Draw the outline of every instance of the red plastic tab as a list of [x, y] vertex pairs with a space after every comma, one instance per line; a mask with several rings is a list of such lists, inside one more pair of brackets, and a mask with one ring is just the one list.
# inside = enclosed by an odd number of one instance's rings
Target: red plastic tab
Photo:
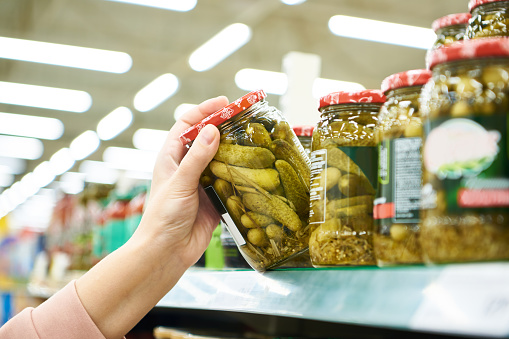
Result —
[[383, 103], [387, 100], [385, 96], [381, 90], [372, 90], [366, 90], [355, 92], [342, 91], [330, 93], [320, 99], [320, 104], [319, 108], [333, 105], [351, 103]]
[[402, 72], [391, 75], [384, 79], [381, 85], [381, 90], [385, 93], [390, 90], [405, 87], [425, 85], [431, 77], [431, 71], [424, 69], [418, 69], [416, 70], [411, 70], [404, 72]]
[[256, 103], [264, 99], [267, 96], [263, 90], [257, 90], [259, 91], [254, 91], [247, 94], [219, 110], [213, 113], [193, 126], [184, 131], [180, 136], [180, 140], [183, 145], [187, 145], [196, 138], [203, 127], [210, 124], [217, 126], [228, 120], [232, 117], [244, 111]]
[[435, 20], [432, 24], [432, 28], [434, 32], [436, 32], [440, 29], [446, 27], [457, 25], [468, 24], [469, 21], [471, 17], [471, 13], [458, 13], [456, 14], [451, 14], [440, 18]]
[[509, 38], [502, 37], [502, 38], [479, 39], [458, 41], [446, 46], [431, 51], [427, 56], [427, 64], [429, 69], [432, 69], [436, 65], [448, 62], [469, 59], [493, 57], [509, 57]]

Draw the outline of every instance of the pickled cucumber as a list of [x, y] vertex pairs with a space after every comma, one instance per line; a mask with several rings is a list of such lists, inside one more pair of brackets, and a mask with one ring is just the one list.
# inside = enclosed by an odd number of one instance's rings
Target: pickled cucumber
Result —
[[280, 184], [279, 173], [273, 169], [254, 169], [228, 165], [218, 161], [212, 161], [210, 164], [210, 168], [214, 175], [219, 178], [238, 185], [253, 187], [253, 183], [267, 190], [275, 190]]
[[265, 148], [257, 147], [244, 146], [233, 144], [220, 144], [214, 159], [224, 163], [242, 167], [246, 167], [254, 169], [271, 168], [275, 161], [275, 157], [272, 152]]
[[299, 217], [294, 210], [293, 210], [281, 200], [274, 196], [267, 196], [260, 194], [247, 193], [243, 195], [243, 204], [249, 209], [256, 212], [270, 216], [292, 231], [297, 231], [302, 228], [302, 223]]

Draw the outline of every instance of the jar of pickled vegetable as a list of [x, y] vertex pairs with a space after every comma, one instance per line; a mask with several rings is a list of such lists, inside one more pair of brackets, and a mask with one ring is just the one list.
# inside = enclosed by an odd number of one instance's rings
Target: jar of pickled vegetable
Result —
[[375, 223], [374, 242], [375, 255], [379, 265], [422, 263], [420, 244], [418, 240], [420, 217], [420, 199], [422, 183], [422, 165], [421, 156], [422, 134], [422, 126], [419, 108], [419, 100], [422, 87], [431, 77], [431, 71], [423, 70], [412, 70], [391, 75], [384, 80], [381, 87], [387, 98], [387, 102], [381, 107], [377, 129], [379, 153], [378, 170], [378, 188], [373, 210]]
[[213, 160], [201, 177], [201, 184], [222, 216], [240, 251], [250, 265], [255, 269], [261, 271], [279, 266], [287, 260], [300, 254], [307, 249], [309, 237], [308, 217], [309, 211], [309, 187], [310, 177], [309, 160], [295, 134], [279, 110], [268, 105], [264, 91], [255, 91], [244, 96], [211, 115], [181, 134], [183, 144], [190, 145], [203, 126], [210, 124], [217, 125], [221, 135], [219, 148]]
[[429, 55], [428, 63], [433, 72], [432, 79], [424, 88], [421, 97], [421, 111], [424, 127], [423, 161], [422, 218], [420, 239], [424, 257], [431, 262], [441, 263], [509, 259], [509, 187], [508, 138], [507, 133], [509, 105], [509, 39], [503, 38], [458, 41], [445, 49], [435, 51]]
[[375, 136], [375, 129], [380, 108], [385, 101], [385, 95], [379, 90], [367, 90], [358, 92], [336, 92], [320, 98], [320, 106], [321, 117], [313, 134], [311, 159], [310, 222], [312, 230], [309, 246], [309, 251], [313, 266], [359, 265], [372, 265], [376, 264], [373, 252], [372, 234], [373, 222], [373, 202], [375, 194], [377, 165], [377, 152]]
[[454, 42], [463, 40], [465, 36], [467, 26], [469, 21], [471, 17], [471, 13], [459, 13], [457, 14], [451, 14], [440, 18], [436, 20], [432, 23], [432, 30], [436, 33], [437, 37], [435, 42], [432, 48], [433, 49], [448, 45]]
[[311, 151], [312, 134], [314, 129], [314, 126], [301, 125], [299, 126], [295, 126], [292, 128], [304, 149], [309, 158]]
[[466, 35], [468, 39], [495, 37], [509, 37], [509, 1], [505, 0], [471, 0], [469, 3], [469, 7], [472, 17], [467, 28]]

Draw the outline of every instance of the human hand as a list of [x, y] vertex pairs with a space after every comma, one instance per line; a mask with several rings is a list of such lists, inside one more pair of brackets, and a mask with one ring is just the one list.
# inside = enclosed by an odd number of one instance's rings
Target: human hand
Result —
[[182, 145], [179, 139], [180, 134], [189, 127], [228, 104], [228, 98], [221, 96], [216, 98], [205, 101], [185, 114], [171, 129], [157, 159], [154, 170], [149, 200], [142, 220], [138, 229], [133, 237], [147, 235], [152, 238], [153, 246], [157, 246], [163, 255], [178, 256], [186, 268], [194, 264], [201, 256], [209, 244], [213, 231], [219, 223], [219, 216], [199, 183], [200, 176], [217, 151], [219, 143], [219, 132], [215, 126], [209, 125], [204, 127], [190, 149]]

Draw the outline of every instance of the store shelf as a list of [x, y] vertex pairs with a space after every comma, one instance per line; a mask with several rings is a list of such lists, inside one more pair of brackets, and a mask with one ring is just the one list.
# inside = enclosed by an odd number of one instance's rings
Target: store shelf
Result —
[[227, 311], [262, 314], [333, 322], [337, 323], [464, 335], [474, 335], [486, 337], [509, 337], [509, 263], [488, 263], [426, 267], [418, 266], [395, 268], [356, 268], [270, 271], [262, 274], [252, 271], [212, 271], [201, 269], [192, 269], [184, 275], [174, 289], [158, 303], [158, 307]]

